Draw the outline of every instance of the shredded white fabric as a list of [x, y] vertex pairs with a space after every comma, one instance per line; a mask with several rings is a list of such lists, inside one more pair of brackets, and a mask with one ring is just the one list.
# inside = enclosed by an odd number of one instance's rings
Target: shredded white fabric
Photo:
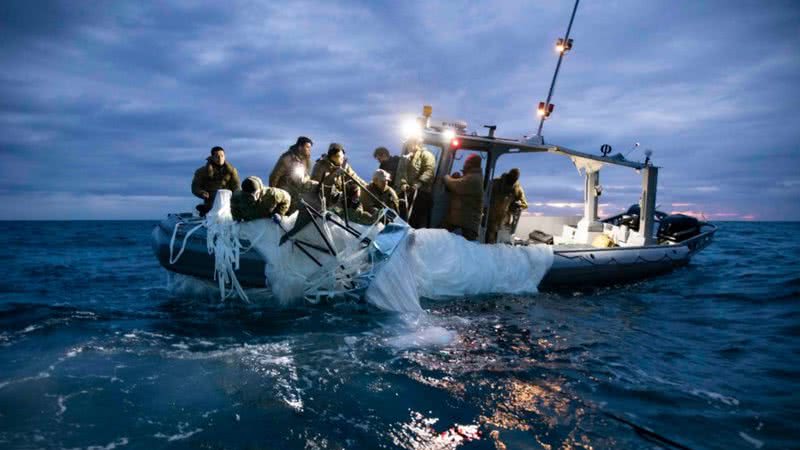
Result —
[[420, 229], [413, 232], [380, 270], [366, 292], [367, 301], [380, 309], [410, 312], [421, 310], [419, 298], [439, 299], [461, 296], [492, 294], [532, 294], [537, 292], [538, 285], [553, 263], [552, 247], [545, 245], [516, 246], [501, 244], [481, 244], [467, 240], [462, 237], [441, 229]]
[[[278, 223], [265, 219], [236, 223], [230, 213], [230, 191], [222, 190], [217, 193], [214, 206], [203, 221], [188, 232], [177, 255], [172, 257], [178, 226], [174, 229], [170, 250], [170, 260], [173, 264], [182, 255], [189, 235], [202, 226], [206, 227], [208, 252], [214, 256], [216, 281], [223, 301], [234, 295], [249, 302], [248, 297], [236, 278], [240, 255], [251, 248], [258, 252], [265, 261], [265, 278], [275, 296], [281, 304], [306, 301], [317, 303], [324, 297], [363, 295], [369, 303], [383, 310], [410, 312], [420, 311], [419, 298], [440, 298], [498, 293], [519, 294], [537, 293], [538, 284], [552, 265], [553, 255], [551, 246], [522, 246], [477, 244], [441, 229], [411, 230], [387, 260], [376, 266], [375, 254], [365, 242], [373, 241], [383, 228], [379, 218], [371, 227], [350, 223], [357, 236], [321, 218], [315, 218], [321, 234], [312, 223], [281, 245], [280, 240], [295, 224], [299, 213], [284, 218]], [[240, 239], [250, 240], [250, 246], [244, 251]]]
[[[230, 210], [230, 200], [233, 192], [226, 190], [219, 190], [216, 195], [213, 207], [206, 216], [204, 224], [207, 230], [207, 246], [209, 253], [215, 257], [215, 271], [214, 278], [218, 283], [221, 297], [223, 301], [235, 293], [241, 300], [250, 301], [236, 278], [235, 272], [239, 267], [239, 259], [241, 252], [241, 244], [239, 240], [239, 226], [233, 219]], [[226, 294], [226, 289], [230, 285], [231, 291]]]

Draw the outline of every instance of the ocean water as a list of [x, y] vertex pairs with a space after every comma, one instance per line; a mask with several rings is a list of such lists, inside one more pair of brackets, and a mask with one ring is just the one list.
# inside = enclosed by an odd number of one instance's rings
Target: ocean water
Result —
[[168, 289], [166, 273], [157, 263], [148, 244], [153, 222], [0, 222], [0, 257], [5, 272], [0, 280], [0, 448], [299, 448], [510, 449], [525, 448], [798, 448], [800, 437], [800, 223], [722, 223], [714, 243], [685, 268], [656, 279], [593, 291], [460, 299], [444, 302], [424, 302], [425, 315], [386, 314], [347, 303], [288, 309], [232, 303], [220, 305], [204, 297]]

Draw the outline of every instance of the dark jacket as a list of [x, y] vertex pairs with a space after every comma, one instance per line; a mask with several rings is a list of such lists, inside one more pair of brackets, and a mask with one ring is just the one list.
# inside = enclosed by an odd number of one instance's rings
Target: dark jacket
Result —
[[291, 186], [295, 184], [292, 180], [294, 168], [298, 166], [304, 167], [306, 176], [310, 173], [310, 160], [299, 154], [299, 153], [294, 145], [280, 156], [269, 176], [269, 186], [283, 189], [291, 193], [292, 191]]
[[220, 167], [212, 163], [209, 156], [206, 164], [196, 170], [192, 182], [191, 189], [193, 194], [199, 198], [203, 198], [203, 193], [209, 193], [208, 203], [212, 202], [217, 190], [222, 189], [227, 189], [235, 192], [240, 190], [240, 182], [238, 172], [227, 160], [224, 165]]
[[379, 168], [387, 172], [391, 176], [391, 180], [394, 181], [397, 177], [398, 169], [400, 161], [400, 156], [395, 155], [390, 157], [386, 161], [381, 162]]
[[[317, 185], [309, 178], [310, 168], [310, 160], [299, 154], [294, 145], [280, 156], [269, 176], [269, 186], [282, 189], [289, 193], [292, 199], [289, 214], [297, 209], [301, 199], [305, 193], [309, 192]], [[297, 167], [302, 167], [305, 173], [299, 178], [294, 172]]]
[[473, 233], [473, 235], [477, 235], [480, 225], [482, 215], [483, 195], [483, 180], [480, 166], [479, 168], [466, 172], [462, 177], [455, 178], [448, 175], [444, 177], [445, 184], [450, 194], [450, 198], [447, 216], [446, 220], [448, 224]]

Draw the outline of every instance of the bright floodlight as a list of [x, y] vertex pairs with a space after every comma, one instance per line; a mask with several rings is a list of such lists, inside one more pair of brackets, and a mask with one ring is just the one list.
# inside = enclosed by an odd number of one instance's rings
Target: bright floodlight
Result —
[[455, 136], [455, 131], [451, 129], [445, 129], [442, 134], [443, 136], [444, 141], [447, 142], [451, 141]]
[[292, 170], [292, 176], [294, 179], [302, 181], [305, 177], [306, 173], [305, 167], [301, 165], [296, 165]]
[[402, 134], [405, 139], [416, 138], [421, 138], [421, 128], [418, 122], [414, 119], [409, 119], [404, 121], [401, 128]]

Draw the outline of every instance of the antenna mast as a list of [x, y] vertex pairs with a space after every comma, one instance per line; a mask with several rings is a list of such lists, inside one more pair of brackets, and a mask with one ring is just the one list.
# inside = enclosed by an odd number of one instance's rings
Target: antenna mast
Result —
[[572, 41], [569, 37], [571, 29], [580, 0], [576, 0], [574, 6], [568, 26], [564, 38], [559, 38], [556, 44], [556, 49], [559, 53], [558, 61], [555, 70], [546, 101], [539, 103], [539, 107], [537, 113], [540, 117], [540, 121], [537, 133], [537, 136], [541, 137], [544, 120], [549, 117], [553, 110], [554, 106], [551, 101], [560, 67], [564, 56], [572, 47]]

